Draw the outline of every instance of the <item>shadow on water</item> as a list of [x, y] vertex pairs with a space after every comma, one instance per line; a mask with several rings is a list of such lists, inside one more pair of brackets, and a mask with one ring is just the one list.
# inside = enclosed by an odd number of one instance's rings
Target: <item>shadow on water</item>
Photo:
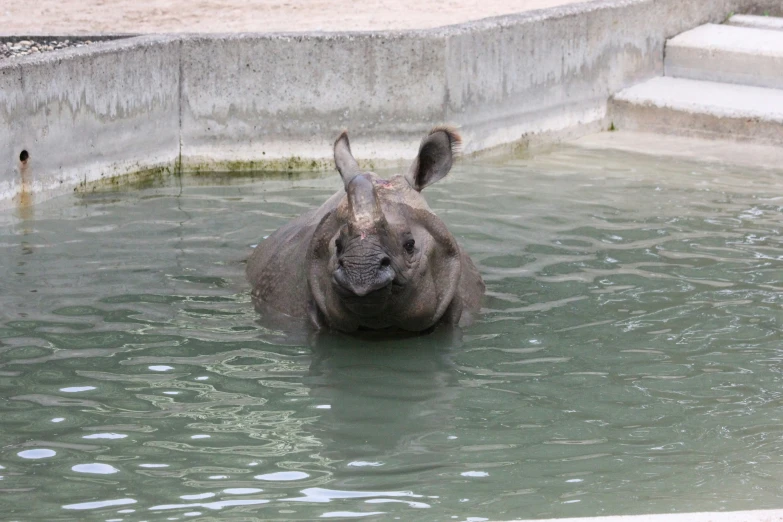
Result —
[[319, 420], [311, 427], [324, 445], [323, 456], [339, 463], [334, 477], [341, 488], [360, 488], [369, 470], [378, 471], [374, 475], [385, 475], [395, 482], [395, 477], [448, 465], [449, 456], [433, 446], [433, 440], [444, 441], [446, 436], [432, 436], [448, 431], [456, 416], [454, 402], [459, 393], [458, 374], [452, 358], [455, 350], [461, 345], [461, 332], [457, 329], [443, 327], [429, 334], [390, 339], [351, 337], [338, 334], [326, 334], [315, 337], [312, 346], [312, 362], [304, 382], [320, 413]]

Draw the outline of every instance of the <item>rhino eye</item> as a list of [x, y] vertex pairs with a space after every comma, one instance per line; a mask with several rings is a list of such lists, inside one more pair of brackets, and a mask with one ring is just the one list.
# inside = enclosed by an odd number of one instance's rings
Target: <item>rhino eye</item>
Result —
[[406, 251], [408, 254], [412, 254], [414, 250], [415, 242], [413, 239], [410, 239], [405, 242], [403, 246]]
[[338, 255], [342, 253], [343, 247], [343, 245], [341, 239], [340, 240], [339, 238], [335, 240], [335, 244], [336, 250]]

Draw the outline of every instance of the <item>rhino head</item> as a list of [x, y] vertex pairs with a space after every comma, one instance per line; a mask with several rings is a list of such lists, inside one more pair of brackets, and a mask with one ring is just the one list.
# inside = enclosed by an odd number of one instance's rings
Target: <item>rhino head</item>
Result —
[[420, 191], [447, 175], [461, 141], [459, 135], [450, 128], [441, 127], [433, 130], [422, 142], [417, 156], [406, 174], [384, 179], [371, 172], [362, 171], [352, 155], [347, 133], [342, 133], [334, 144], [335, 163], [343, 181], [345, 194], [335, 208], [321, 219], [314, 232], [307, 255], [307, 277], [312, 299], [310, 314], [315, 324], [326, 324], [339, 330], [352, 331], [361, 328], [377, 329], [395, 327], [410, 331], [423, 331], [448, 315], [460, 318], [461, 300], [455, 298], [459, 290], [463, 261], [460, 248], [444, 224], [429, 208]]

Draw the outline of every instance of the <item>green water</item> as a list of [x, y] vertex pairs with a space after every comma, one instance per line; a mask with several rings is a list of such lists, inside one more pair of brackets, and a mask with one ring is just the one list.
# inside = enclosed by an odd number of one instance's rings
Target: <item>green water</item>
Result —
[[392, 342], [353, 341], [339, 336], [290, 335], [264, 328], [250, 302], [243, 261], [255, 243], [292, 217], [324, 201], [340, 184], [337, 174], [260, 179], [183, 178], [162, 187], [59, 198], [25, 211], [0, 212], [0, 520], [309, 520], [324, 517], [376, 520], [485, 520], [783, 507], [783, 352], [780, 329], [783, 318], [783, 171], [759, 171], [564, 148], [528, 159], [460, 163], [449, 178], [427, 190], [428, 199], [474, 259], [489, 290], [478, 323], [466, 330]]

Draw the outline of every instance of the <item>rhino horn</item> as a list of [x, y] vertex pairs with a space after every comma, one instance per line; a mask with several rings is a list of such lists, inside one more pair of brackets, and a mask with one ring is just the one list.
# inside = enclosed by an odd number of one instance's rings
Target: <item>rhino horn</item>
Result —
[[362, 229], [367, 228], [383, 222], [384, 218], [380, 204], [372, 180], [367, 175], [357, 175], [350, 182], [346, 188], [349, 203], [352, 215], [352, 223]]
[[346, 190], [353, 179], [361, 172], [358, 164], [352, 155], [348, 138], [347, 131], [343, 131], [334, 143], [334, 158], [336, 166], [343, 180]]

